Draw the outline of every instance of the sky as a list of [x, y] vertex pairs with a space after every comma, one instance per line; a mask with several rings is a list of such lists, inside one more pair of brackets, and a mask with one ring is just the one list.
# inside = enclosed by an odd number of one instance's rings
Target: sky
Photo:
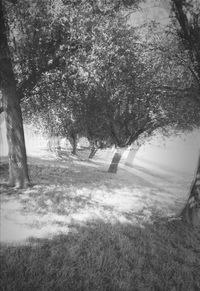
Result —
[[145, 2], [140, 4], [140, 11], [137, 11], [133, 13], [130, 17], [130, 21], [132, 24], [137, 26], [153, 20], [154, 20], [158, 22], [163, 25], [167, 25], [169, 22], [169, 15], [170, 9], [168, 0], [146, 0]]

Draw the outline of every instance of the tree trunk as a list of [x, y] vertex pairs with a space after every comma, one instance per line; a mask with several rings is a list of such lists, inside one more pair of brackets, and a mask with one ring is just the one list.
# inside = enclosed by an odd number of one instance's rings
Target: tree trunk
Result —
[[0, 66], [0, 88], [2, 93], [3, 101], [3, 106], [5, 113], [5, 117], [7, 132], [9, 165], [9, 185], [18, 187], [23, 188], [29, 186], [29, 180], [27, 162], [26, 150], [25, 145], [23, 125], [22, 116], [19, 100], [16, 93], [16, 84], [13, 71], [7, 39], [6, 32], [3, 10], [2, 1], [0, 0]]
[[58, 157], [61, 157], [61, 149], [60, 142], [60, 138], [57, 136], [55, 139], [55, 152]]
[[94, 141], [90, 142], [91, 146], [91, 149], [88, 159], [92, 159], [95, 155], [98, 150], [98, 149], [97, 145], [95, 141], [93, 142]]
[[190, 189], [189, 197], [185, 206], [181, 214], [183, 221], [192, 226], [200, 226], [200, 153], [199, 155], [198, 164], [195, 176]]
[[92, 147], [88, 158], [91, 159], [93, 159], [95, 155], [98, 150], [98, 148], [94, 148], [96, 147], [93, 148]]
[[123, 152], [123, 150], [119, 148], [118, 148], [115, 153], [112, 160], [108, 170], [109, 173], [117, 173], [119, 163], [121, 159]]
[[133, 166], [133, 163], [136, 155], [140, 147], [141, 146], [135, 145], [131, 146], [131, 147], [128, 154], [125, 164], [126, 165], [130, 167]]
[[76, 134], [72, 134], [69, 138], [70, 143], [72, 147], [72, 152], [70, 152], [74, 155], [78, 154], [77, 153], [77, 135]]
[[52, 152], [53, 150], [52, 149], [52, 145], [51, 136], [48, 140], [47, 144], [48, 148], [48, 150]]

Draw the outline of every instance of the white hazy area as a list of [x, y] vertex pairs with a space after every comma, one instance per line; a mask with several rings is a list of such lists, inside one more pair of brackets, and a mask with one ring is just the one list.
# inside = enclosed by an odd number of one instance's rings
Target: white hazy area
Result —
[[[47, 139], [36, 133], [29, 127], [25, 125], [25, 135], [29, 164], [44, 167], [36, 176], [35, 186], [25, 190], [18, 190], [17, 194], [8, 195], [1, 191], [1, 208], [0, 239], [1, 243], [24, 243], [30, 238], [49, 238], [56, 234], [66, 233], [76, 224], [83, 224], [98, 219], [108, 222], [133, 223], [140, 221], [149, 221], [155, 212], [164, 217], [179, 214], [187, 199], [191, 183], [194, 177], [200, 146], [200, 129], [174, 137], [164, 138], [158, 136], [141, 146], [132, 164], [126, 165], [129, 149], [125, 149], [117, 174], [108, 174], [107, 170], [116, 149], [99, 150], [93, 161], [88, 161], [87, 157], [80, 151], [79, 157], [68, 156], [68, 158], [63, 160], [47, 149]], [[1, 156], [2, 162], [6, 158], [7, 148], [5, 124], [1, 121], [1, 134], [0, 138]], [[81, 149], [81, 143], [86, 145], [87, 141], [83, 140], [78, 144]], [[66, 142], [62, 141], [63, 148]]]

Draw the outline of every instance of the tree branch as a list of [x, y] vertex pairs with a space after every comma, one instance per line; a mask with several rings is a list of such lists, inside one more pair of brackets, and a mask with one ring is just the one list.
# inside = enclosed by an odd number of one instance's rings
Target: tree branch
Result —
[[46, 66], [35, 72], [35, 71], [31, 73], [27, 79], [21, 82], [18, 86], [17, 91], [17, 95], [20, 100], [22, 100], [24, 96], [24, 92], [27, 90], [32, 90], [41, 77], [43, 73], [47, 72], [54, 69], [58, 67], [60, 61], [60, 57], [56, 57], [53, 61]]
[[[183, 88], [179, 88], [171, 86], [164, 85], [162, 86], [156, 87], [155, 93], [163, 91], [163, 89], [166, 90], [179, 92], [186, 93], [191, 93], [189, 97], [190, 100], [192, 98], [196, 103], [200, 104], [200, 95], [198, 90], [195, 90], [195, 88], [191, 86], [192, 87]], [[187, 97], [188, 99], [188, 96], [181, 95], [181, 97], [184, 96], [182, 97]]]
[[186, 61], [183, 59], [177, 54], [175, 54], [175, 58], [176, 57], [180, 60], [186, 64], [186, 66], [190, 71], [198, 83], [199, 87], [200, 85], [200, 81], [197, 74], [195, 72], [190, 65], [188, 65]]
[[138, 139], [138, 137], [146, 130], [143, 128], [141, 128], [138, 130], [128, 138], [124, 145], [125, 146], [131, 145], [134, 141]]

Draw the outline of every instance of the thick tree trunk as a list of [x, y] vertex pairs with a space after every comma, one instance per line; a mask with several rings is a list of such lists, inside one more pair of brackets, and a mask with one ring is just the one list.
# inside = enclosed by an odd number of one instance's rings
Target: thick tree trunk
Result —
[[190, 191], [188, 200], [181, 214], [183, 221], [192, 226], [200, 226], [200, 153], [199, 155], [198, 164], [195, 176], [191, 186], [191, 190]]
[[0, 0], [0, 65], [0, 88], [2, 93], [3, 101], [3, 105], [5, 113], [5, 117], [7, 132], [7, 136], [9, 152], [9, 182], [10, 186], [14, 186], [24, 188], [29, 184], [29, 180], [27, 162], [26, 150], [25, 146], [24, 133], [23, 127], [22, 116], [19, 100], [16, 93], [16, 84], [14, 76], [6, 34], [6, 30], [5, 25], [3, 12], [2, 1]]
[[118, 148], [115, 153], [112, 160], [108, 170], [109, 173], [117, 173], [118, 167], [120, 161], [124, 150], [123, 150], [119, 148]]
[[10, 84], [10, 88], [4, 88], [2, 91], [3, 95], [5, 116], [7, 132], [7, 136], [9, 152], [9, 186], [16, 186], [21, 188], [25, 188], [29, 185], [29, 181], [26, 152], [23, 127], [21, 110], [18, 99], [16, 97], [16, 91], [13, 85]]

